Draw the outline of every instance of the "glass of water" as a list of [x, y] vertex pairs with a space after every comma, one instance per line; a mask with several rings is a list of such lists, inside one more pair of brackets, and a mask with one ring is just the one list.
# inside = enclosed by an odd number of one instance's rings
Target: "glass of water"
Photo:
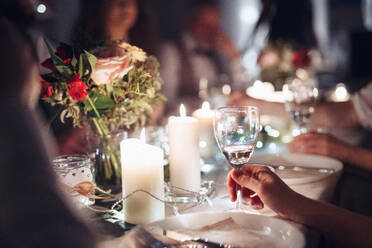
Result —
[[[260, 131], [259, 115], [258, 108], [254, 106], [237, 106], [233, 107], [221, 107], [215, 112], [214, 123], [214, 132], [217, 143], [220, 149], [230, 166], [235, 169], [241, 169], [246, 164], [247, 164], [256, 146], [257, 139]], [[241, 194], [240, 187], [237, 187], [237, 198], [235, 210], [239, 211], [243, 211], [241, 204]]]
[[314, 111], [314, 107], [316, 99], [318, 92], [313, 83], [311, 82], [303, 81], [299, 79], [294, 79], [290, 85], [286, 85], [283, 89], [284, 93], [286, 97], [286, 105], [285, 103], [286, 110], [290, 115], [291, 119], [295, 122], [299, 129], [300, 133], [307, 133], [307, 125], [310, 118]]

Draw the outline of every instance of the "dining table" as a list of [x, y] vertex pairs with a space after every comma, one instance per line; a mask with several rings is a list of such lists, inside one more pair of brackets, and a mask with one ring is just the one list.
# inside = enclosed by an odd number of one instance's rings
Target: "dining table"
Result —
[[[300, 170], [301, 175], [314, 175], [314, 170], [320, 169], [316, 166], [328, 166], [325, 171], [317, 172], [321, 177], [306, 177], [303, 179], [290, 178], [288, 182], [289, 186], [296, 191], [312, 199], [324, 201], [331, 201], [336, 184], [342, 172], [342, 163], [332, 159], [324, 157], [309, 155], [299, 155], [289, 153], [285, 144], [281, 143], [276, 143], [274, 150], [272, 146], [256, 150], [251, 159], [253, 163], [259, 163], [265, 160], [274, 165], [275, 161], [279, 161], [281, 165], [286, 164], [290, 166], [296, 166], [301, 165], [313, 167], [313, 169]], [[234, 208], [235, 204], [230, 201], [226, 185], [226, 179], [230, 168], [222, 155], [217, 152], [216, 156], [212, 159], [205, 159], [201, 161], [201, 177], [203, 182], [210, 187], [199, 200], [190, 200], [190, 202], [169, 202], [165, 204], [166, 218], [179, 215], [194, 213], [202, 213], [221, 212], [228, 211]], [[98, 223], [98, 230], [105, 238], [108, 245], [102, 247], [115, 247], [115, 243], [119, 244], [125, 233], [136, 226], [119, 220], [114, 221], [103, 217], [104, 211], [96, 211], [91, 211], [91, 221]], [[290, 223], [303, 233], [306, 239], [306, 247], [318, 247], [321, 235], [316, 231], [306, 226], [286, 220], [285, 221]], [[266, 207], [260, 210], [256, 210], [252, 208], [247, 204], [243, 204], [244, 212], [250, 214], [268, 216], [272, 218], [279, 218], [273, 211]], [[107, 208], [114, 203], [109, 203], [102, 204]], [[291, 158], [286, 161], [285, 158]], [[316, 164], [312, 165], [314, 161]]]

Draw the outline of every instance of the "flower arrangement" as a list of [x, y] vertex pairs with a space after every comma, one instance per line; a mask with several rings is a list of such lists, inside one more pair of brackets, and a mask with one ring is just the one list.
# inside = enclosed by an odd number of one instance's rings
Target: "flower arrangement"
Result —
[[127, 43], [112, 43], [94, 50], [91, 53], [87, 51], [77, 51], [65, 44], [61, 44], [55, 53], [48, 44], [47, 46], [51, 57], [41, 64], [52, 71], [41, 76], [42, 86], [41, 96], [44, 100], [54, 104], [63, 106], [64, 110], [59, 114], [62, 122], [67, 118], [72, 118], [74, 126], [81, 126], [87, 119], [91, 119], [98, 124], [97, 131], [104, 135], [123, 129], [129, 129], [144, 125], [150, 116], [152, 111], [151, 106], [165, 99], [159, 92], [163, 84], [158, 71], [158, 63], [155, 57], [146, 55], [144, 51]]
[[291, 44], [282, 42], [278, 42], [276, 43], [269, 43], [264, 49], [261, 53], [258, 59], [258, 63], [261, 69], [261, 73], [260, 76], [262, 81], [268, 81], [274, 84], [276, 90], [280, 90], [285, 82], [285, 80], [295, 75], [295, 71], [300, 68], [308, 68], [312, 66], [312, 61], [311, 52], [307, 48], [301, 47], [299, 49], [295, 49]]
[[95, 133], [105, 139], [108, 162], [102, 169], [105, 178], [116, 177], [116, 183], [120, 183], [119, 151], [107, 137], [121, 130], [128, 130], [145, 125], [152, 112], [151, 106], [166, 99], [160, 92], [162, 82], [158, 70], [159, 65], [155, 57], [149, 56], [141, 49], [124, 42], [113, 42], [89, 52], [84, 50], [78, 50], [62, 43], [54, 52], [46, 41], [50, 57], [41, 64], [52, 72], [41, 75], [42, 90], [41, 95], [42, 99], [54, 105], [61, 106], [62, 110], [59, 116], [62, 122], [67, 118], [72, 118], [74, 126], [90, 125]]

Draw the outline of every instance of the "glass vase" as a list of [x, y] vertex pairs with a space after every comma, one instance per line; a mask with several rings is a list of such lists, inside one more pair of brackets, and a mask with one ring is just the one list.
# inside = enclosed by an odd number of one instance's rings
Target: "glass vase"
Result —
[[94, 162], [95, 174], [95, 178], [96, 184], [106, 190], [110, 189], [114, 192], [120, 192], [121, 188], [121, 170], [120, 147], [120, 142], [128, 137], [128, 133], [125, 131], [121, 131], [111, 134], [104, 136], [97, 134], [91, 130], [87, 132], [87, 138], [88, 152], [90, 157]]

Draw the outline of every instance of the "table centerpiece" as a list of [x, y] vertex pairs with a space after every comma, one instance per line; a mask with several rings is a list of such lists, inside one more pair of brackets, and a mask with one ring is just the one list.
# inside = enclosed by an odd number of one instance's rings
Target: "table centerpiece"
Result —
[[104, 187], [121, 185], [120, 149], [115, 139], [120, 132], [131, 130], [146, 124], [150, 117], [153, 110], [152, 106], [166, 99], [159, 93], [162, 83], [158, 70], [159, 64], [155, 57], [147, 55], [142, 49], [124, 42], [111, 42], [90, 52], [62, 44], [54, 51], [46, 40], [50, 57], [41, 64], [52, 71], [41, 76], [42, 89], [41, 98], [53, 105], [60, 106], [61, 111], [58, 116], [63, 124], [66, 118], [71, 118], [75, 127], [88, 126], [92, 133], [100, 138], [99, 151], [100, 156], [95, 159], [96, 183]]

